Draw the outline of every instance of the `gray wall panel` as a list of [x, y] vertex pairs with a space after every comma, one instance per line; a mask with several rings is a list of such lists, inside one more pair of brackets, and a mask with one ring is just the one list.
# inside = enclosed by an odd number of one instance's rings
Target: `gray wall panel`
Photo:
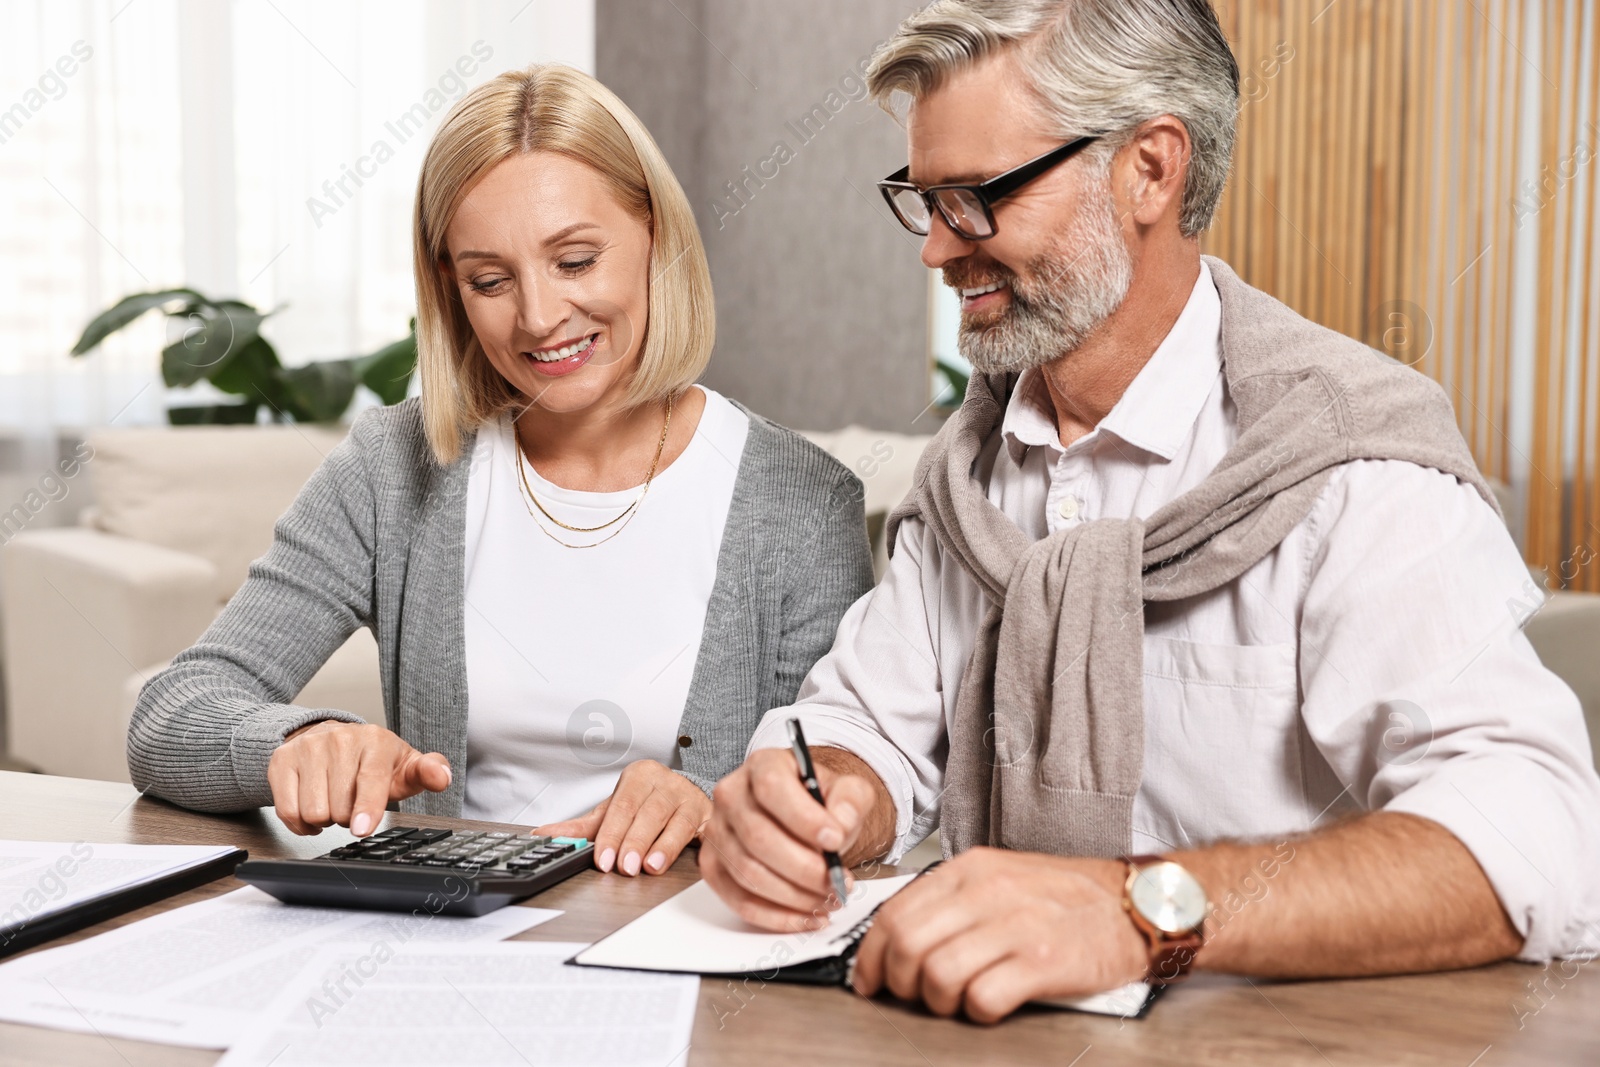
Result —
[[706, 383], [787, 425], [828, 430], [854, 422], [899, 432], [928, 431], [935, 425], [927, 406], [927, 276], [917, 259], [918, 244], [888, 217], [872, 183], [904, 161], [904, 136], [897, 125], [864, 96], [857, 67], [916, 4], [908, 0], [597, 0], [597, 71], [648, 124], [687, 189], [707, 244], [717, 293], [719, 341]]

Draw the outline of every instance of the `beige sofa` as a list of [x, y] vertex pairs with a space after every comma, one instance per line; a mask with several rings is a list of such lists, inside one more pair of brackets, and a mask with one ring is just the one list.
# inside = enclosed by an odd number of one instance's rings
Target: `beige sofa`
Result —
[[[1507, 605], [1509, 619], [1521, 626], [1543, 663], [1564, 680], [1576, 693], [1582, 706], [1596, 763], [1600, 767], [1600, 748], [1595, 747], [1600, 735], [1600, 594], [1550, 589], [1545, 575], [1530, 566], [1530, 583], [1523, 595]], [[1520, 501], [1514, 491], [1504, 483], [1489, 480], [1514, 535], [1520, 524]], [[1542, 605], [1533, 607], [1542, 594]]]
[[[92, 457], [83, 465], [95, 499], [79, 527], [18, 533], [1, 551], [9, 756], [49, 773], [126, 782], [125, 740], [128, 721], [140, 685], [178, 652], [192, 644], [244, 580], [249, 563], [268, 549], [274, 522], [344, 431], [311, 426], [108, 429], [91, 436]], [[376, 647], [368, 631], [358, 630], [299, 695], [302, 703], [343, 708], [374, 721], [383, 722]]]

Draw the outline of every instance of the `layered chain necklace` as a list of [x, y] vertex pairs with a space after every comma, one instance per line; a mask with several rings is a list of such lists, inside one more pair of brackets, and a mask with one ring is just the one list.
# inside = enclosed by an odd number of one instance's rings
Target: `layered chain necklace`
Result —
[[[519, 474], [527, 508], [537, 527], [548, 537], [564, 547], [572, 549], [586, 549], [600, 546], [620, 534], [631, 522], [645, 498], [656, 475], [668, 436], [673, 409], [674, 401], [669, 395], [663, 426], [652, 463], [639, 495], [621, 513], [604, 523], [591, 527], [583, 527], [567, 524], [550, 513], [533, 491], [527, 477], [527, 468], [531, 466], [521, 445], [519, 432], [514, 429], [514, 438], [517, 445]], [[575, 533], [586, 534], [598, 533], [621, 522], [621, 525], [601, 539], [592, 543], [576, 544], [565, 541], [550, 530], [535, 514], [535, 509], [543, 517], [562, 529]]]

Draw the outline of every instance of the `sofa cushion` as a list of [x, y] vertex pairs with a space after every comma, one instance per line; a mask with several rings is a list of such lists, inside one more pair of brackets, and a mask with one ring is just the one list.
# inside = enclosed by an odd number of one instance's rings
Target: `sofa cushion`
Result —
[[216, 595], [219, 603], [227, 600], [244, 581], [250, 563], [265, 553], [271, 542], [273, 525], [329, 451], [345, 436], [345, 427], [298, 426], [158, 427], [97, 430], [89, 439], [94, 454], [86, 464], [97, 503], [89, 521], [100, 530], [203, 557], [217, 568]]

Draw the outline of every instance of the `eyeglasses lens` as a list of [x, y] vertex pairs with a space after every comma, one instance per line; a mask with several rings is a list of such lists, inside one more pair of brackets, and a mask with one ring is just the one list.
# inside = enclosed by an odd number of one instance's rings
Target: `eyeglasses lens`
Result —
[[941, 212], [957, 232], [968, 237], [988, 237], [993, 231], [990, 218], [978, 196], [968, 189], [958, 188], [939, 189], [936, 195]]
[[903, 188], [894, 190], [893, 195], [894, 206], [903, 223], [914, 232], [924, 235], [928, 233], [931, 220], [927, 204], [919, 192], [913, 189]]

